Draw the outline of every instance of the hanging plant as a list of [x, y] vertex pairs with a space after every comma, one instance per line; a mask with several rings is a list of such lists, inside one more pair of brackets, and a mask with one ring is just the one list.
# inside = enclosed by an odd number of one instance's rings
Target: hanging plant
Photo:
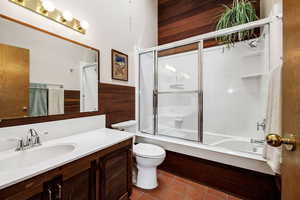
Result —
[[[225, 9], [224, 13], [221, 16], [217, 24], [216, 29], [217, 30], [228, 28], [239, 25], [258, 20], [258, 16], [256, 15], [256, 11], [251, 2], [252, 1], [246, 0], [233, 0], [232, 8], [226, 5], [223, 5]], [[256, 36], [255, 33], [254, 29], [250, 30], [246, 30], [226, 35], [216, 38], [216, 39], [219, 43], [228, 45], [228, 47], [234, 46], [235, 42], [250, 39]]]

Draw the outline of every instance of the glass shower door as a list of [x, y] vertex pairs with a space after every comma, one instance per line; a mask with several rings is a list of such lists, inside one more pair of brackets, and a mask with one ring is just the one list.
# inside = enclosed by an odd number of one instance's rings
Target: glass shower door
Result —
[[[158, 99], [157, 108], [157, 134], [160, 135], [179, 138], [187, 140], [200, 141], [199, 125], [200, 127], [199, 112], [199, 54], [197, 49], [190, 51], [178, 53], [166, 53], [173, 50], [172, 49], [158, 52], [157, 63], [157, 101]], [[183, 48], [179, 47], [178, 49]]]
[[155, 56], [155, 52], [153, 51], [149, 51], [151, 52], [146, 52], [139, 55], [139, 110], [139, 122], [138, 127], [139, 131], [143, 133], [154, 134], [154, 115], [155, 110], [153, 109], [154, 101], [153, 90], [154, 92], [154, 78]]

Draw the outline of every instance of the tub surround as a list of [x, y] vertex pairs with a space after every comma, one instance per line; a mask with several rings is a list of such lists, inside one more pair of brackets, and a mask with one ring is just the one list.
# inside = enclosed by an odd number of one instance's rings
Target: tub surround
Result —
[[5, 162], [5, 158], [9, 158], [16, 155], [20, 154], [24, 154], [28, 151], [32, 151], [40, 149], [57, 145], [72, 144], [76, 147], [74, 150], [68, 153], [36, 164], [26, 168], [17, 168], [13, 170], [9, 170], [7, 171], [1, 170], [0, 175], [0, 189], [3, 189], [7, 187], [38, 175], [61, 166], [84, 157], [92, 154], [96, 152], [112, 146], [119, 143], [132, 138], [135, 135], [105, 128], [79, 134], [72, 136], [57, 139], [48, 141], [43, 143], [42, 146], [38, 147], [22, 152], [16, 152], [12, 149], [7, 151], [0, 152], [0, 163]]

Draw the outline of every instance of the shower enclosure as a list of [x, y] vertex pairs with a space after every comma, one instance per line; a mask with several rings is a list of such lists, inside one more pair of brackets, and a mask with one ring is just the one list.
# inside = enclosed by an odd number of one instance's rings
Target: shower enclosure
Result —
[[[230, 30], [219, 31], [145, 50], [139, 51], [139, 87], [138, 128], [139, 132], [165, 137], [169, 137], [193, 141], [208, 145], [221, 147], [229, 150], [261, 155], [263, 150], [263, 143], [266, 113], [269, 66], [269, 24], [262, 22], [239, 26]], [[255, 29], [257, 36], [249, 40], [236, 42], [233, 46], [229, 47], [225, 45], [216, 44], [215, 37], [239, 32], [247, 29]]]

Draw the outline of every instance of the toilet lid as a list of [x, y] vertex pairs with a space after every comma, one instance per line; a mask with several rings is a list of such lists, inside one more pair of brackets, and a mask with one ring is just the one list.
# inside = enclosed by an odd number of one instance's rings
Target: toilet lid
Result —
[[158, 146], [150, 144], [140, 143], [138, 144], [133, 146], [133, 151], [135, 155], [148, 158], [157, 158], [164, 157], [165, 155], [165, 150], [162, 148]]

